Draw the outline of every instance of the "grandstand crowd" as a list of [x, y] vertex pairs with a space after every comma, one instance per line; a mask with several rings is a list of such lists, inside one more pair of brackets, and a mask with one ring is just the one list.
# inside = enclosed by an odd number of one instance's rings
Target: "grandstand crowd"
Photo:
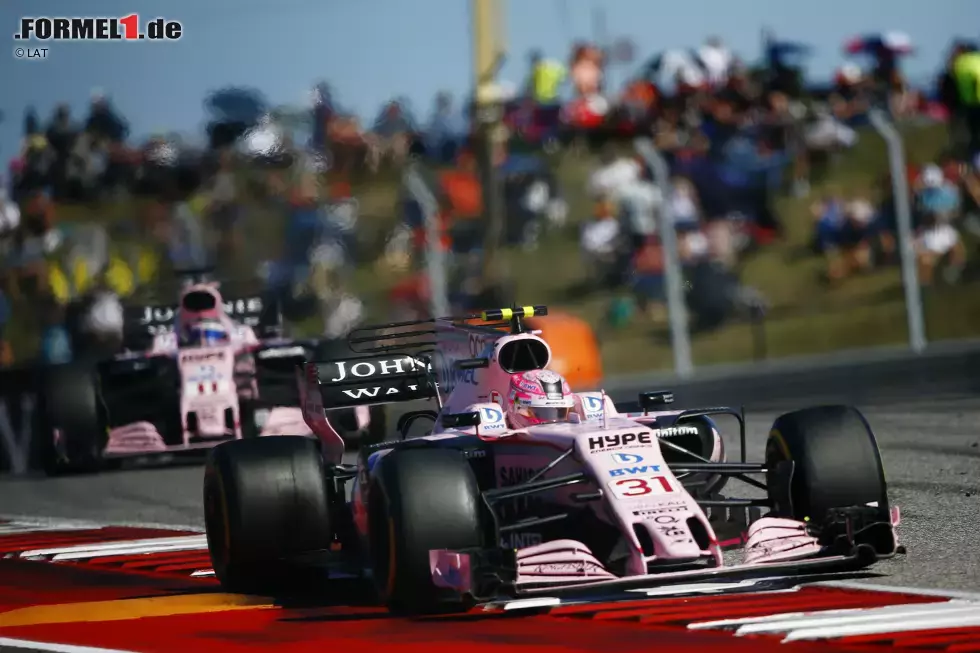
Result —
[[[948, 124], [951, 146], [947, 158], [908, 173], [922, 283], [957, 282], [971, 255], [962, 234], [980, 232], [980, 52], [970, 43], [956, 43], [932, 90], [914, 89], [903, 77], [900, 61], [911, 45], [899, 35], [871, 35], [848, 44], [847, 52], [867, 59], [868, 66], [844, 63], [830, 86], [807, 85], [801, 62], [802, 45], [769, 39], [761, 66], [749, 67], [716, 38], [691, 51], [665, 51], [652, 59], [617, 93], [605, 88], [604, 71], [609, 53], [587, 43], [577, 46], [566, 63], [532, 52], [527, 82], [505, 97], [504, 128], [493, 158], [502, 176], [507, 243], [533, 250], [550, 231], [579, 226], [581, 253], [595, 290], [629, 289], [637, 306], [655, 320], [664, 319], [663, 254], [658, 234], [661, 216], [671, 216], [679, 233], [681, 260], [695, 282], [689, 300], [700, 326], [707, 329], [765, 301], [738, 281], [739, 262], [781, 235], [781, 219], [772, 200], [783, 191], [812, 200], [814, 254], [824, 258], [827, 283], [839, 284], [855, 273], [896, 261], [895, 201], [889, 179], [856, 192], [830, 188], [813, 198], [810, 192], [841, 153], [854, 146], [873, 106], [899, 121], [942, 120]], [[208, 147], [193, 148], [168, 135], [133, 143], [125, 119], [101, 93], [94, 96], [89, 114], [80, 121], [63, 105], [46, 121], [32, 111], [25, 117], [23, 146], [11, 162], [0, 198], [0, 250], [3, 258], [0, 323], [5, 331], [31, 305], [37, 323], [53, 344], [41, 352], [48, 361], [66, 360], [83, 339], [75, 331], [102, 327], [66, 327], [66, 316], [79, 305], [92, 306], [95, 291], [126, 297], [158, 279], [162, 271], [216, 263], [231, 269], [249, 259], [243, 224], [256, 213], [280, 226], [282, 246], [256, 273], [271, 291], [296, 299], [294, 288], [306, 285], [329, 333], [342, 334], [360, 315], [359, 301], [345, 290], [343, 270], [378, 259], [405, 272], [406, 281], [391, 294], [392, 303], [411, 313], [425, 313], [426, 291], [419, 252], [425, 245], [422, 204], [409, 193], [391, 207], [400, 220], [379, 246], [365, 246], [351, 188], [374, 176], [420, 160], [439, 202], [446, 249], [457, 255], [452, 299], [459, 305], [475, 299], [466, 282], [483, 245], [484, 191], [469, 109], [440, 94], [427, 125], [416, 119], [404, 99], [387, 104], [369, 130], [344, 111], [321, 84], [310, 109], [299, 112], [312, 137], [300, 140], [282, 115], [263, 107], [248, 121], [213, 121]], [[589, 205], [569, 204], [550, 164], [555, 149], [584, 149], [594, 162], [588, 183]], [[638, 135], [649, 136], [669, 162], [673, 182], [666, 197], [629, 144]], [[76, 220], [87, 211], [107, 214], [105, 222], [87, 226]], [[260, 173], [243, 176], [243, 161]], [[14, 359], [4, 339], [4, 363]], [[115, 215], [120, 205], [137, 214]]]

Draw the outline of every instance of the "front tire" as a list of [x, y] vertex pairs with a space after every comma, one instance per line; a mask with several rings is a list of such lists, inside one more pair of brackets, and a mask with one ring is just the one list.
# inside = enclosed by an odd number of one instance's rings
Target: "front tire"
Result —
[[[102, 457], [107, 441], [107, 430], [99, 396], [96, 378], [89, 370], [78, 366], [52, 367], [45, 375], [42, 392], [45, 421], [41, 455], [41, 464], [46, 474], [53, 476], [76, 473], [94, 473], [102, 467]], [[55, 429], [60, 433], [59, 441], [55, 442]]]
[[208, 547], [215, 573], [223, 588], [231, 592], [274, 595], [293, 590], [303, 580], [294, 573], [297, 569], [291, 561], [304, 554], [329, 549], [333, 538], [324, 462], [316, 441], [302, 436], [280, 436], [272, 438], [242, 439], [221, 444], [211, 450], [205, 469], [204, 490], [205, 519]]
[[[873, 433], [864, 416], [853, 406], [834, 405], [807, 408], [782, 415], [773, 424], [766, 447], [769, 492], [775, 503], [773, 516], [783, 516], [802, 521], [822, 521], [832, 509], [872, 505], [887, 513], [889, 509], [885, 477], [879, 450]], [[786, 479], [774, 472], [779, 464], [791, 460], [794, 466], [788, 489], [784, 486]]]
[[379, 461], [370, 490], [369, 516], [370, 522], [371, 560], [375, 581], [382, 599], [392, 611], [403, 613], [433, 613], [465, 609], [466, 605], [455, 593], [435, 586], [431, 577], [429, 551], [435, 549], [459, 550], [486, 546], [485, 530], [481, 516], [481, 492], [471, 467], [460, 451], [435, 448], [395, 450]]

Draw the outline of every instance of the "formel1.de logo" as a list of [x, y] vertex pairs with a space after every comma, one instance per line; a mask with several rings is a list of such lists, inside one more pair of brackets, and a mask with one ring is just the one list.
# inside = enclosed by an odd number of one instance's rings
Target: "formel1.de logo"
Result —
[[183, 36], [182, 22], [161, 17], [154, 18], [142, 23], [138, 14], [131, 14], [120, 17], [21, 17], [19, 28], [13, 35], [15, 41], [136, 41], [140, 40], [163, 41], [177, 41]]

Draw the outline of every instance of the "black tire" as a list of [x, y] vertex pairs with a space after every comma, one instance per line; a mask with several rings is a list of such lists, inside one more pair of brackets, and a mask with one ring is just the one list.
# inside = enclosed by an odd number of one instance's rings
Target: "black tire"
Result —
[[431, 578], [429, 551], [433, 549], [455, 550], [485, 546], [487, 542], [481, 511], [481, 494], [474, 472], [460, 451], [450, 449], [423, 448], [393, 451], [380, 460], [370, 488], [369, 516], [370, 556], [375, 582], [382, 600], [394, 612], [414, 614], [438, 613], [462, 610], [467, 607], [454, 592], [435, 587]]
[[[775, 420], [767, 442], [765, 458], [768, 471], [769, 495], [776, 503], [773, 516], [783, 516], [799, 520], [822, 521], [831, 509], [866, 505], [875, 501], [880, 509], [888, 511], [887, 488], [879, 450], [873, 433], [865, 418], [856, 408], [841, 405], [813, 407], [784, 414]], [[780, 462], [789, 460], [795, 463], [788, 493], [783, 477], [773, 471]], [[781, 505], [779, 498], [789, 496], [791, 506]]]
[[301, 555], [330, 548], [333, 537], [324, 462], [316, 440], [300, 436], [278, 436], [267, 438], [243, 439], [221, 444], [211, 450], [205, 467], [204, 490], [205, 519], [208, 547], [215, 574], [224, 589], [233, 592], [267, 595], [276, 595], [297, 589], [303, 581], [298, 566], [290, 561]]
[[252, 400], [239, 400], [239, 410], [240, 426], [242, 438], [255, 438], [259, 436], [261, 430], [258, 426], [255, 418], [258, 407], [258, 403]]
[[[42, 469], [50, 476], [83, 473], [94, 473], [102, 467], [102, 457], [107, 441], [107, 427], [98, 390], [98, 383], [94, 374], [86, 368], [77, 366], [61, 366], [48, 369], [44, 375], [42, 395], [44, 408], [42, 452]], [[60, 442], [56, 445], [54, 438], [54, 429], [60, 431]]]

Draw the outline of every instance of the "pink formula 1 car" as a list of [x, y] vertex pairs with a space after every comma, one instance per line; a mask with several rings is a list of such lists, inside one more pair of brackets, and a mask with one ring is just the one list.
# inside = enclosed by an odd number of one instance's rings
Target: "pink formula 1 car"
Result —
[[[619, 410], [602, 391], [571, 394], [560, 376], [548, 370], [551, 354], [548, 343], [523, 328], [522, 317], [547, 313], [543, 306], [490, 311], [480, 316], [498, 323], [473, 327], [472, 318], [386, 325], [368, 336], [353, 334], [352, 349], [373, 342], [358, 358], [307, 363], [303, 405], [307, 423], [320, 440], [288, 437], [226, 443], [211, 451], [204, 481], [207, 536], [215, 573], [226, 590], [275, 595], [289, 586], [299, 568], [308, 580], [310, 566], [345, 574], [369, 572], [385, 602], [394, 609], [424, 613], [501, 599], [566, 596], [709, 579], [742, 579], [856, 570], [900, 552], [895, 532], [899, 512], [889, 504], [880, 456], [871, 428], [856, 409], [846, 406], [813, 407], [788, 413], [774, 421], [762, 462], [746, 463], [744, 420], [740, 411], [726, 408], [666, 410], [673, 397], [667, 392], [641, 392], [637, 411]], [[398, 426], [400, 439], [363, 449], [356, 465], [342, 464], [343, 441], [330, 435], [324, 408], [428, 399], [433, 407], [403, 414]], [[716, 423], [724, 415], [739, 422], [742, 452], [737, 463], [727, 460]], [[755, 498], [721, 495], [725, 479], [756, 488]], [[733, 513], [751, 512], [733, 537], [722, 536]], [[726, 567], [722, 553], [730, 547], [744, 550], [741, 564]], [[416, 437], [406, 437], [421, 419], [430, 426]]]
[[[216, 283], [199, 281], [186, 284], [176, 306], [134, 308], [128, 317], [126, 341], [129, 350], [97, 365], [95, 371], [75, 365], [50, 372], [43, 400], [53, 436], [43, 458], [48, 473], [94, 470], [107, 460], [177, 453], [209, 448], [224, 441], [285, 433], [314, 437], [304, 419], [300, 403], [298, 367], [308, 358], [321, 356], [331, 342], [280, 338], [278, 313], [266, 309], [260, 296], [225, 301]], [[332, 413], [331, 438], [352, 441], [384, 433], [384, 413], [361, 405]]]

